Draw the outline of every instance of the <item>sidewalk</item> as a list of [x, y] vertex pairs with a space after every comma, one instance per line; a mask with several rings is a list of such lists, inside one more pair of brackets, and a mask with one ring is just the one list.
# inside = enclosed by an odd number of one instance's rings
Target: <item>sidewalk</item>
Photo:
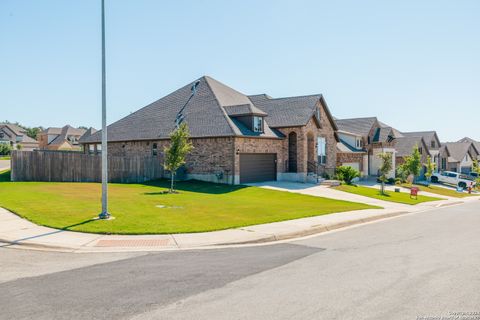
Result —
[[[378, 200], [367, 198], [369, 203], [383, 206], [386, 209], [373, 209], [332, 214], [286, 221], [212, 232], [181, 234], [157, 235], [106, 235], [83, 233], [54, 229], [36, 225], [0, 207], [0, 247], [19, 247], [44, 250], [76, 252], [113, 252], [136, 251], [157, 251], [202, 248], [209, 248], [217, 246], [264, 243], [296, 238], [378, 220], [406, 214], [431, 210], [440, 207], [464, 203], [468, 201], [478, 200], [478, 196], [465, 199], [445, 200], [420, 204], [415, 206], [389, 203]], [[318, 188], [322, 188], [321, 192], [329, 193], [333, 197], [338, 196], [335, 190], [318, 186], [298, 191], [306, 194], [311, 193], [318, 194]], [[351, 195], [355, 196], [348, 200], [358, 201], [357, 197], [366, 198], [361, 196]]]
[[10, 169], [10, 160], [0, 160], [0, 171], [4, 171], [5, 170]]

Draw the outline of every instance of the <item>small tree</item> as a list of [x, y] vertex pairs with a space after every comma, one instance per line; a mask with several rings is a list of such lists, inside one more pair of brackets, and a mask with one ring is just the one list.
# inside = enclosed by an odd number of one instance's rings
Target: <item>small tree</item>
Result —
[[172, 193], [174, 192], [174, 181], [176, 172], [185, 162], [187, 154], [193, 149], [193, 145], [189, 141], [189, 131], [188, 127], [186, 123], [183, 123], [169, 135], [171, 141], [169, 146], [165, 148], [165, 159], [164, 168], [171, 172], [171, 184], [169, 192]]
[[16, 147], [17, 150], [22, 150], [23, 146], [19, 144], [17, 144]]
[[337, 168], [337, 175], [340, 180], [344, 181], [348, 185], [352, 184], [352, 180], [358, 177], [360, 177], [360, 172], [354, 168], [350, 166], [341, 166]]
[[405, 161], [403, 165], [404, 170], [407, 175], [413, 175], [413, 181], [414, 183], [416, 177], [420, 174], [420, 171], [422, 166], [421, 159], [421, 155], [419, 151], [418, 145], [415, 145], [410, 156], [404, 157]]
[[475, 173], [477, 173], [477, 176], [475, 180], [476, 180], [477, 188], [480, 188], [480, 165], [478, 161], [479, 160], [474, 159], [473, 161], [472, 170]]
[[427, 179], [427, 181], [430, 181], [432, 175], [436, 168], [436, 164], [432, 161], [430, 156], [427, 157], [427, 162], [424, 164], [426, 168], [425, 176]]
[[378, 158], [382, 161], [380, 168], [379, 167], [381, 186], [381, 194], [385, 196], [385, 181], [386, 183], [388, 173], [393, 169], [392, 158], [392, 153], [388, 152], [386, 152], [378, 154]]

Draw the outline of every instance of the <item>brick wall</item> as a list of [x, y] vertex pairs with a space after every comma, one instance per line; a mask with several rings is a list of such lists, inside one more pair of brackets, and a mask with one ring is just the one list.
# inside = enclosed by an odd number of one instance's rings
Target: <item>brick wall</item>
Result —
[[336, 167], [342, 166], [345, 163], [359, 163], [359, 168], [360, 172], [363, 172], [364, 168], [363, 167], [363, 158], [365, 155], [365, 153], [358, 152], [352, 153], [354, 152], [338, 152], [337, 155]]
[[[188, 174], [213, 174], [222, 173], [226, 175], [232, 174], [233, 162], [233, 138], [204, 138], [200, 139], [191, 139], [194, 148], [191, 153], [186, 157], [186, 166]], [[149, 156], [153, 154], [153, 145], [156, 144], [159, 161], [163, 164], [163, 156], [165, 147], [169, 145], [169, 140], [138, 141], [118, 142], [109, 142], [108, 147], [109, 155], [116, 156], [125, 156], [138, 155]]]
[[287, 149], [288, 141], [285, 139], [276, 139], [254, 138], [245, 138], [239, 137], [235, 139], [235, 146], [234, 150], [235, 158], [235, 173], [238, 175], [240, 171], [240, 167], [239, 163], [240, 159], [240, 153], [275, 153], [277, 156], [277, 172], [284, 172], [285, 170], [284, 163], [287, 158]]

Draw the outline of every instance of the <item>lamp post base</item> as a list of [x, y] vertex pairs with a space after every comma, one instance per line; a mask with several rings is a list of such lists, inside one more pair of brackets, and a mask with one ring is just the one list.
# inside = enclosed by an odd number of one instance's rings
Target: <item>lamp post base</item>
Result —
[[98, 217], [100, 219], [107, 220], [111, 218], [111, 215], [107, 212], [103, 212], [99, 214]]

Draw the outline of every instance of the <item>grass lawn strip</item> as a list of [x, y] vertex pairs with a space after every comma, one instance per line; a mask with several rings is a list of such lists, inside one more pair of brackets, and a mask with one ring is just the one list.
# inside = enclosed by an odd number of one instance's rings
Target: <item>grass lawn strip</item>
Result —
[[[415, 183], [413, 186], [419, 188], [420, 192], [421, 191], [437, 194], [443, 196], [447, 196], [451, 197], [462, 198], [471, 196], [475, 196], [477, 194], [469, 194], [466, 192], [460, 193], [450, 189], [445, 188], [432, 185], [428, 186], [416, 185]], [[407, 184], [402, 184], [402, 187], [410, 189], [412, 187], [411, 185]]]
[[412, 199], [409, 193], [402, 192], [398, 193], [392, 191], [388, 191], [386, 195], [382, 195], [379, 189], [367, 187], [350, 185], [343, 185], [336, 187], [334, 189], [355, 194], [377, 199], [385, 201], [414, 205], [425, 202], [441, 200], [444, 199], [420, 195], [419, 194], [418, 199]]
[[[158, 181], [145, 184], [109, 184], [109, 211], [116, 219], [109, 221], [98, 221], [92, 220], [101, 210], [101, 183], [0, 182], [0, 206], [5, 208], [37, 224], [60, 229], [97, 233], [124, 234], [154, 234], [200, 232], [211, 231], [321, 215], [338, 212], [377, 208], [369, 205], [254, 187], [225, 185], [193, 181], [177, 183], [178, 194], [163, 194], [169, 185], [169, 181]], [[8, 173], [0, 174], [0, 181], [5, 181]]]

